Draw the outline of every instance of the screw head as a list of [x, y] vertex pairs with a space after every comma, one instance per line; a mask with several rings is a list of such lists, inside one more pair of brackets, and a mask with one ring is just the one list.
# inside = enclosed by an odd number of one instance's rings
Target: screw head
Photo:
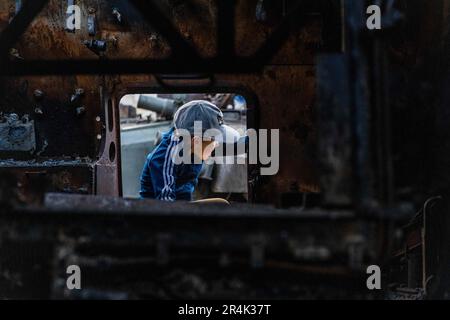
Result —
[[81, 107], [76, 108], [76, 112], [77, 116], [81, 116], [85, 114], [86, 110], [85, 107], [81, 106]]
[[35, 113], [35, 114], [39, 115], [43, 115], [43, 110], [38, 106], [37, 106], [34, 111]]
[[77, 88], [75, 92], [76, 94], [82, 96], [80, 95], [84, 95], [85, 92], [83, 88]]
[[45, 95], [43, 91], [39, 89], [38, 89], [33, 92], [33, 94], [34, 98], [38, 101], [41, 101], [44, 97]]

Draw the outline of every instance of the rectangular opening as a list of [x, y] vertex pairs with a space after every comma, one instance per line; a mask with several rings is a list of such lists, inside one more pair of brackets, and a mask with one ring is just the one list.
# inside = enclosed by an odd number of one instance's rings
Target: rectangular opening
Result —
[[[128, 198], [141, 198], [141, 176], [149, 154], [155, 151], [166, 133], [173, 127], [173, 118], [176, 111], [186, 103], [196, 100], [207, 101], [214, 104], [222, 111], [224, 124], [235, 130], [240, 136], [244, 136], [247, 129], [247, 99], [238, 93], [172, 93], [168, 94], [130, 94], [123, 97], [120, 102], [121, 154], [121, 170], [123, 197]], [[241, 154], [228, 157], [222, 157], [222, 161], [211, 161], [219, 158], [213, 153], [212, 158], [203, 163], [193, 194], [193, 200], [202, 200], [214, 198], [224, 199], [230, 202], [248, 202], [248, 175], [247, 154]], [[187, 170], [174, 170], [179, 175], [193, 175], [186, 165]], [[180, 177], [175, 184], [177, 189], [181, 188], [183, 181], [187, 177]]]

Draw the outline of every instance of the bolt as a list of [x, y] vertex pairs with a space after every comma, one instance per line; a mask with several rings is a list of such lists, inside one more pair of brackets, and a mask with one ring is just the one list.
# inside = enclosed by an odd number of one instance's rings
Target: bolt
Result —
[[160, 40], [157, 34], [151, 34], [149, 38], [148, 38], [151, 44], [151, 46], [156, 47], [156, 48], [160, 47]]
[[33, 95], [36, 101], [42, 101], [45, 95], [43, 91], [38, 89], [34, 91]]
[[18, 120], [19, 122], [19, 116], [17, 114], [13, 113], [8, 116], [10, 117], [7, 117], [7, 120], [8, 124], [13, 124], [17, 122]]
[[183, 34], [185, 39], [189, 41], [191, 41], [193, 39], [192, 35], [188, 32], [184, 32]]
[[42, 107], [37, 106], [34, 110], [35, 114], [39, 115], [43, 115], [44, 114], [42, 109], [40, 108]]
[[83, 106], [76, 108], [76, 112], [77, 116], [81, 116], [85, 114], [86, 110], [87, 109]]
[[19, 51], [15, 48], [12, 48], [10, 51], [10, 57], [14, 59], [12, 60], [24, 60], [24, 58], [20, 55]]
[[119, 41], [118, 37], [114, 36], [113, 35], [110, 39], [110, 41], [114, 47], [117, 47], [118, 45], [118, 41]]
[[107, 49], [107, 42], [103, 40], [86, 40], [82, 42], [87, 48], [96, 53], [99, 54], [102, 52], [105, 52]]
[[123, 22], [122, 21], [122, 16], [118, 9], [117, 8], [113, 8], [112, 14], [113, 12], [113, 14], [116, 18], [119, 23]]
[[77, 88], [76, 90], [76, 94], [81, 95], [79, 96], [84, 95], [84, 91], [85, 92], [83, 88]]
[[85, 92], [83, 88], [78, 88], [74, 91], [76, 92], [71, 96], [71, 103], [73, 103], [79, 100], [83, 97]]

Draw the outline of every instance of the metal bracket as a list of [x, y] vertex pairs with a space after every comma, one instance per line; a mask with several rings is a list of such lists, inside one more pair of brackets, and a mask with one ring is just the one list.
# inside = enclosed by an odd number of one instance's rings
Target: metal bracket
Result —
[[34, 152], [36, 149], [35, 132], [34, 121], [30, 121], [28, 115], [23, 116], [21, 120], [17, 114], [11, 114], [9, 115], [3, 115], [0, 119], [0, 151], [11, 151], [30, 152]]

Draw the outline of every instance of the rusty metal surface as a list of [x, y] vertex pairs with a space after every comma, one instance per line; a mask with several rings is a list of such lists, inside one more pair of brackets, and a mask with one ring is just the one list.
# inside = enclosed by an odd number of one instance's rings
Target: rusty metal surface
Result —
[[[449, 194], [449, 82], [448, 45], [450, 1], [398, 0], [395, 7], [405, 13], [406, 21], [372, 37], [357, 28], [342, 28], [340, 17], [338, 1], [303, 1], [301, 19], [278, 6], [266, 17], [257, 0], [228, 2], [237, 6], [228, 8], [225, 1], [159, 1], [155, 11], [139, 10], [151, 7], [154, 2], [90, 0], [82, 1], [83, 29], [75, 32], [66, 31], [64, 2], [51, 0], [16, 43], [12, 40], [26, 24], [15, 22], [14, 0], [0, 1], [0, 30], [8, 31], [0, 46], [1, 75], [0, 84], [0, 113], [29, 117], [34, 129], [35, 142], [0, 154], [0, 202], [9, 211], [1, 217], [0, 232], [2, 249], [0, 282], [1, 296], [72, 298], [61, 287], [62, 274], [50, 272], [52, 266], [78, 261], [92, 272], [86, 297], [222, 297], [236, 292], [245, 297], [310, 297], [350, 295], [354, 282], [341, 293], [342, 283], [331, 285], [324, 275], [352, 278], [351, 268], [374, 262], [384, 264], [396, 241], [397, 248], [414, 241], [410, 258], [391, 262], [391, 280], [400, 284], [425, 287], [397, 290], [393, 297], [422, 298], [427, 289], [440, 298], [448, 292], [450, 258], [447, 207], [441, 207], [428, 226], [417, 220], [414, 232], [404, 235], [394, 222], [404, 210], [409, 218], [412, 206], [420, 205], [430, 196]], [[120, 146], [118, 102], [125, 93], [232, 92], [243, 94], [249, 103], [248, 127], [280, 130], [280, 171], [276, 176], [259, 177], [257, 167], [249, 167], [250, 201], [291, 208], [287, 211], [268, 207], [198, 208], [179, 205], [165, 207], [153, 202], [129, 202], [120, 200]], [[339, 51], [343, 46], [350, 65], [333, 62], [329, 70], [336, 78], [327, 79], [322, 65], [317, 72], [315, 59], [320, 51]], [[301, 200], [314, 195], [325, 195], [325, 205], [348, 206], [348, 210], [298, 208]], [[362, 2], [344, 1], [350, 21], [363, 26]], [[119, 280], [113, 293], [98, 274], [105, 269], [134, 285], [132, 289]], [[313, 273], [326, 289], [291, 285], [294, 278], [298, 284]], [[339, 81], [345, 72], [352, 91], [343, 100], [329, 101], [346, 90], [344, 81], [334, 88], [329, 81]], [[167, 81], [159, 73], [201, 73], [200, 77]], [[335, 128], [348, 122], [348, 113], [338, 114], [335, 107], [344, 106], [351, 103], [352, 130]], [[150, 269], [169, 287], [164, 287], [159, 280], [148, 276], [140, 287], [134, 274]], [[114, 196], [94, 198], [43, 195], [50, 192]], [[45, 201], [47, 208], [10, 211], [14, 204], [38, 205]], [[207, 272], [216, 268], [229, 272], [229, 278]], [[323, 164], [340, 175], [329, 178]], [[36, 10], [44, 1], [36, 0], [27, 4]], [[427, 228], [428, 236], [420, 238], [420, 228]], [[236, 22], [236, 33], [232, 33], [228, 22]], [[317, 111], [326, 129], [317, 125]], [[168, 251], [167, 235], [175, 242]], [[264, 287], [250, 285], [263, 279]], [[261, 261], [262, 246], [268, 255]], [[338, 148], [342, 142], [352, 150]], [[289, 7], [297, 1], [282, 1]], [[82, 59], [69, 65], [67, 59]], [[418, 250], [433, 247], [422, 255]], [[179, 286], [194, 288], [183, 292]], [[216, 29], [226, 36], [216, 37]], [[208, 283], [219, 284], [205, 290]], [[386, 58], [391, 64], [387, 73]], [[317, 158], [325, 154], [322, 164]], [[198, 266], [201, 260], [208, 268]], [[15, 259], [20, 251], [23, 259]]]
[[[343, 297], [350, 291], [356, 298], [368, 297], [361, 286], [362, 266], [372, 257], [373, 239], [369, 234], [361, 234], [360, 221], [343, 212], [330, 219], [329, 213], [296, 215], [288, 211], [276, 213], [266, 207], [253, 207], [253, 213], [243, 216], [238, 208], [227, 208], [219, 215], [216, 206], [188, 206], [181, 204], [150, 205], [151, 201], [132, 201], [113, 198], [53, 195], [48, 197], [47, 202], [52, 210], [17, 210], [2, 215], [0, 228], [2, 256], [0, 263], [4, 272], [0, 277], [1, 296], [72, 298], [92, 298], [97, 294], [105, 299], [116, 292], [129, 299], [149, 298], [190, 298], [221, 297], [284, 298]], [[82, 297], [64, 290], [63, 271], [58, 268], [67, 264], [78, 263], [85, 274]], [[315, 278], [330, 279], [322, 286], [313, 285]], [[68, 208], [82, 203], [76, 211], [68, 212]], [[42, 268], [50, 265], [56, 266], [44, 272]], [[357, 239], [367, 238], [362, 247]], [[19, 278], [13, 276], [14, 270], [20, 274]], [[193, 280], [192, 286], [185, 288]]]
[[[229, 72], [228, 63], [231, 57], [243, 70], [249, 67], [260, 70], [263, 64], [312, 64], [314, 53], [323, 48], [330, 49], [336, 47], [336, 39], [340, 38], [338, 29], [339, 11], [332, 2], [286, 1], [286, 8], [275, 8], [279, 17], [272, 22], [257, 21], [256, 16], [258, 1], [213, 1], [199, 0], [186, 3], [166, 0], [147, 2], [138, 0], [128, 1], [84, 1], [80, 4], [83, 17], [83, 31], [65, 32], [65, 9], [60, 2], [52, 0], [44, 8], [17, 46], [15, 69], [25, 71], [27, 63], [37, 58], [48, 57], [55, 62], [62, 59], [73, 58], [83, 58], [78, 63], [80, 72], [89, 72], [89, 66], [96, 68], [102, 65], [103, 73], [109, 73], [111, 68], [106, 67], [115, 65], [111, 61], [117, 58], [151, 58], [166, 57], [165, 51], [170, 47], [170, 55], [182, 59], [154, 61], [146, 66], [169, 68], [175, 67], [185, 72], [192, 66], [199, 68], [219, 68], [223, 65], [222, 72]], [[79, 43], [93, 37], [107, 44], [107, 48], [98, 63], [91, 63], [84, 58], [96, 62], [99, 52], [94, 52]], [[64, 68], [62, 64], [32, 63], [34, 71], [61, 73]], [[127, 69], [133, 73], [139, 73], [132, 60], [127, 60], [120, 64], [123, 71]], [[87, 22], [91, 15], [95, 15], [97, 32], [89, 35]], [[113, 13], [115, 8], [119, 9], [123, 19], [120, 23]], [[187, 56], [195, 59], [189, 64], [184, 64]], [[217, 54], [217, 57], [207, 61], [198, 58], [210, 57]], [[4, 72], [15, 70], [6, 64]], [[47, 54], [48, 48], [56, 49], [51, 55]], [[161, 38], [166, 39], [168, 44], [162, 43]], [[150, 28], [144, 21], [150, 21]], [[251, 55], [256, 53], [254, 60]], [[232, 27], [236, 21], [236, 28]], [[76, 72], [76, 67], [71, 69]]]
[[325, 220], [329, 219], [336, 220], [347, 220], [354, 219], [355, 215], [350, 210], [325, 210], [318, 208], [314, 208], [306, 210], [301, 208], [283, 209], [277, 209], [271, 206], [267, 205], [237, 204], [232, 206], [226, 206], [218, 204], [199, 205], [194, 203], [183, 202], [177, 203], [168, 203], [151, 200], [124, 199], [111, 196], [101, 196], [83, 195], [56, 193], [49, 193], [45, 196], [44, 205], [41, 209], [43, 213], [45, 210], [58, 212], [71, 209], [72, 211], [87, 212], [103, 212], [104, 214], [119, 215], [127, 214], [141, 216], [194, 216], [207, 217], [260, 218], [289, 219], [301, 218], [302, 219]]
[[[119, 149], [116, 119], [112, 119], [114, 126], [113, 130], [106, 129], [110, 118], [108, 114], [108, 97], [113, 97], [114, 110], [122, 93], [134, 83], [143, 83], [149, 87], [160, 87], [151, 76], [137, 76], [99, 77], [89, 76], [63, 77], [44, 77], [4, 78], [0, 89], [6, 98], [1, 104], [2, 111], [23, 114], [28, 113], [35, 122], [37, 134], [37, 149], [40, 157], [91, 157], [96, 164], [96, 193], [101, 194], [120, 194], [118, 165], [117, 157], [111, 162], [110, 148]], [[319, 191], [313, 161], [305, 155], [314, 133], [311, 116], [314, 92], [314, 70], [312, 66], [294, 67], [299, 64], [312, 65], [314, 53], [320, 49], [321, 29], [321, 16], [312, 15], [306, 19], [305, 28], [292, 34], [273, 62], [282, 66], [270, 66], [263, 74], [217, 77], [217, 81], [229, 81], [234, 86], [248, 89], [251, 95], [258, 97], [256, 108], [261, 116], [256, 128], [281, 128], [281, 150], [290, 149], [289, 154], [281, 154], [281, 172], [268, 180], [258, 201], [275, 202], [274, 194], [293, 191]], [[90, 38], [84, 25], [89, 7], [95, 8], [97, 17], [97, 39], [110, 40], [117, 37], [117, 46], [109, 46], [105, 54], [107, 59], [130, 58], [154, 58], [163, 57], [168, 48], [151, 29], [137, 11], [125, 1], [84, 1], [80, 3], [83, 16], [83, 29], [72, 33], [64, 31], [65, 11], [61, 1], [50, 1], [21, 38], [16, 48], [25, 61], [32, 59], [61, 59], [72, 58], [97, 59], [97, 55], [80, 43]], [[204, 56], [215, 54], [216, 36], [213, 31], [217, 25], [217, 5], [210, 1], [195, 1], [189, 4], [160, 1], [161, 8], [184, 37]], [[276, 24], [255, 23], [256, 1], [236, 1], [236, 18], [237, 26], [236, 43], [237, 53], [247, 56], [255, 52], [276, 29]], [[122, 25], [117, 23], [111, 13], [114, 6], [118, 7], [127, 22]], [[71, 98], [78, 88], [84, 88], [84, 94], [77, 103], [71, 103]], [[44, 93], [42, 100], [36, 101], [34, 94], [37, 89]], [[7, 11], [12, 3], [1, 3], [0, 12]], [[84, 107], [82, 116], [76, 113], [79, 107]], [[295, 167], [301, 168], [294, 173], [289, 168]], [[34, 112], [37, 106], [43, 114]], [[289, 113], [289, 122], [284, 121]]]
[[0, 175], [8, 174], [11, 185], [9, 187], [14, 194], [14, 197], [23, 205], [41, 205], [44, 200], [44, 194], [47, 192], [59, 192], [81, 194], [92, 194], [94, 191], [94, 167], [89, 163], [84, 163], [80, 160], [72, 161], [48, 161], [44, 163], [27, 162], [25, 161], [21, 162], [11, 161], [0, 161]]

